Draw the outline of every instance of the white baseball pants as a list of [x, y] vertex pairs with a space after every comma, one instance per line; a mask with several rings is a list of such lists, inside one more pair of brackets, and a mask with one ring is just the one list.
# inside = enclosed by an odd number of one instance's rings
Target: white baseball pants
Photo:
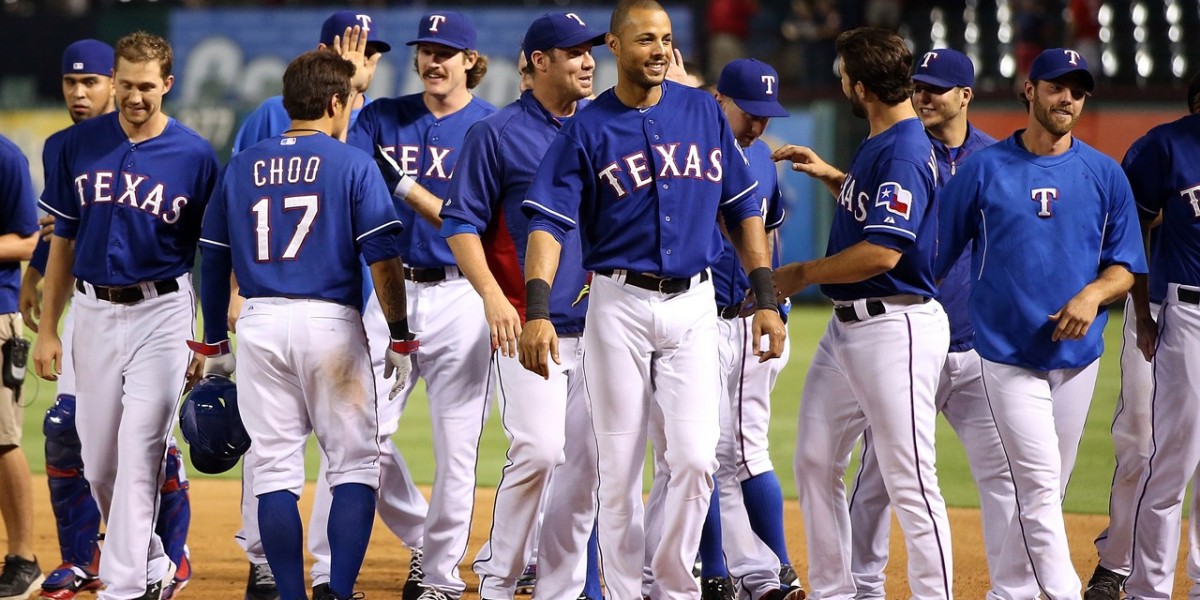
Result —
[[809, 561], [810, 598], [853, 599], [857, 593], [851, 570], [851, 526], [843, 476], [858, 438], [869, 424], [872, 428], [881, 474], [905, 535], [908, 558], [908, 577], [914, 599], [952, 598], [951, 538], [945, 506], [936, 478], [934, 448], [936, 408], [935, 396], [949, 341], [948, 321], [937, 301], [918, 302], [903, 298], [895, 300], [883, 299], [888, 312], [857, 322], [842, 322], [832, 317], [808, 371], [800, 407], [794, 469], [805, 526]]

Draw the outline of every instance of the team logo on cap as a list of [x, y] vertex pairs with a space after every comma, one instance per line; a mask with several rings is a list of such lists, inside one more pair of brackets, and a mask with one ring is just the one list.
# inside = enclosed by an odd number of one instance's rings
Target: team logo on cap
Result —
[[1068, 49], [1064, 49], [1063, 52], [1069, 57], [1068, 62], [1073, 66], [1078, 66], [1078, 60], [1080, 56], [1078, 52]]
[[84, 63], [82, 62], [74, 62], [71, 67], [75, 70], [82, 70], [84, 67]]
[[932, 60], [936, 59], [938, 55], [936, 52], [928, 52], [924, 54], [922, 63], [921, 64], [921, 68], [927, 68]]
[[1057, 188], [1036, 188], [1031, 191], [1031, 200], [1039, 204], [1039, 210], [1037, 215], [1042, 218], [1049, 218], [1053, 216], [1051, 209], [1051, 203], [1057, 201], [1058, 192]]
[[911, 210], [912, 200], [912, 195], [910, 191], [904, 189], [899, 183], [893, 182], [888, 182], [881, 185], [879, 189], [875, 205], [877, 207], [883, 206], [890, 212], [900, 216], [905, 219], [909, 219]]
[[361, 31], [365, 33], [370, 31], [370, 27], [372, 19], [369, 15], [365, 14], [356, 14], [355, 17], [359, 22]]
[[441, 22], [444, 22], [447, 18], [443, 15], [435, 15], [430, 15], [430, 22], [429, 31], [434, 33], [438, 32], [438, 28]]
[[575, 21], [582, 27], [586, 27], [586, 23], [575, 13], [565, 13], [564, 17], [565, 16]]
[[760, 79], [765, 86], [765, 95], [773, 95], [773, 88], [777, 77], [770, 75], [762, 75]]

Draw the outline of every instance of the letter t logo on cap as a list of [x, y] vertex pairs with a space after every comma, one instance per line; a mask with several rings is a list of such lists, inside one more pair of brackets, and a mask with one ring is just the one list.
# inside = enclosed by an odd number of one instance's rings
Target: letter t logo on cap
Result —
[[446, 17], [442, 15], [431, 15], [430, 18], [431, 23], [429, 29], [430, 32], [438, 32], [438, 28], [441, 22], [445, 22]]

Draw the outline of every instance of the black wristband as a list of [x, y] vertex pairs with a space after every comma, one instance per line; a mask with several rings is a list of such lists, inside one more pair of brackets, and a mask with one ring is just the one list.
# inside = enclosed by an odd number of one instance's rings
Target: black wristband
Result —
[[406, 317], [398, 321], [388, 323], [389, 330], [391, 339], [401, 341], [413, 340], [415, 336], [411, 333], [408, 326], [407, 317]]
[[776, 290], [773, 281], [771, 269], [764, 267], [760, 267], [752, 270], [748, 275], [752, 291], [754, 295], [756, 308], [760, 310], [767, 309], [778, 311], [778, 303], [776, 297]]
[[526, 282], [526, 321], [550, 318], [549, 305], [549, 300], [551, 287], [549, 283], [542, 279], [531, 279]]

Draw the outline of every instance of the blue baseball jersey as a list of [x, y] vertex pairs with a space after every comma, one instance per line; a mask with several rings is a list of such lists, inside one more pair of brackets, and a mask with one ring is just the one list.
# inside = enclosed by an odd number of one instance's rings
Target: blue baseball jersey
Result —
[[[28, 161], [17, 146], [7, 138], [0, 134], [0, 234], [14, 234], [25, 238], [38, 230], [36, 211], [36, 196], [33, 188]], [[0, 314], [14, 313], [18, 311], [18, 296], [20, 285], [20, 260], [0, 263]]]
[[1087, 366], [1101, 355], [1107, 314], [1103, 306], [1084, 339], [1053, 342], [1051, 336], [1058, 323], [1048, 319], [1109, 266], [1120, 265], [1135, 273], [1145, 273], [1146, 267], [1132, 191], [1118, 164], [1076, 138], [1066, 152], [1053, 156], [1037, 156], [1020, 144], [1020, 132], [975, 154], [942, 189], [939, 200], [941, 254], [937, 257], [936, 272], [944, 275], [970, 241], [975, 243], [970, 271], [974, 280], [970, 297], [970, 318], [976, 330], [976, 350], [990, 361], [1043, 371]]
[[[283, 105], [282, 96], [274, 96], [265, 100], [252, 112], [245, 118], [236, 135], [232, 149], [233, 155], [263, 140], [281, 135], [290, 126], [291, 120]], [[352, 127], [363, 107], [352, 109], [350, 123]], [[364, 107], [371, 102], [370, 98], [364, 96]]]
[[899, 122], [880, 134], [864, 141], [856, 151], [840, 191], [825, 256], [832, 256], [862, 241], [889, 248], [902, 253], [900, 260], [891, 270], [860, 282], [844, 284], [822, 284], [821, 291], [830, 298], [841, 301], [905, 294], [933, 297], [938, 292], [932, 272], [932, 260], [937, 248], [937, 222], [934, 191], [938, 184], [937, 170], [932, 145], [919, 119], [915, 117]]
[[[963, 352], [974, 348], [974, 329], [970, 322], [968, 306], [970, 291], [970, 260], [971, 248], [967, 246], [944, 278], [940, 281], [936, 298], [943, 307], [947, 315], [950, 327], [950, 352]], [[957, 148], [952, 149], [930, 135], [939, 172], [938, 182], [943, 185], [957, 173], [958, 166], [977, 150], [994, 144], [997, 140], [968, 124], [968, 132], [963, 144]]]
[[[49, 182], [54, 176], [54, 170], [59, 166], [60, 153], [67, 128], [59, 131], [48, 137], [43, 145], [42, 158], [44, 181], [42, 200], [47, 199], [45, 190], [49, 188]], [[32, 256], [27, 266], [44, 275], [46, 263], [48, 259], [50, 244], [49, 240], [44, 240], [39, 237]]]
[[[481, 235], [490, 268], [501, 288], [524, 320], [526, 302], [523, 270], [529, 230], [529, 219], [521, 209], [521, 205], [547, 150], [562, 126], [561, 121], [546, 110], [529, 91], [525, 91], [519, 99], [477, 123], [468, 131], [441, 214], [444, 220], [443, 234], [447, 237], [455, 232], [446, 227], [453, 220], [467, 223]], [[588, 282], [588, 274], [582, 267], [582, 253], [578, 232], [570, 231], [565, 237], [550, 298], [550, 319], [559, 334], [577, 334], [583, 331], [587, 303], [583, 291]], [[582, 99], [575, 109], [580, 111], [588, 102]]]
[[723, 246], [716, 222], [718, 208], [728, 224], [762, 214], [754, 192], [757, 184], [718, 104], [705, 91], [664, 81], [659, 103], [644, 109], [625, 106], [610, 88], [574, 118], [555, 139], [539, 169], [522, 207], [531, 217], [530, 227], [547, 231], [562, 242], [568, 230], [580, 229], [584, 269], [593, 270], [623, 269], [669, 277], [690, 277], [718, 262]]
[[269, 138], [233, 156], [223, 172], [203, 221], [202, 245], [229, 250], [242, 297], [283, 297], [319, 299], [359, 308], [363, 306], [360, 250], [364, 241], [401, 227], [389, 193], [373, 158], [323, 134]]
[[[435, 117], [426, 106], [422, 93], [395, 98], [379, 99], [364, 108], [349, 135], [347, 143], [373, 154], [376, 145], [382, 146], [396, 161], [402, 170], [434, 195], [444, 199], [449, 191], [451, 179], [468, 129], [483, 118], [496, 112], [496, 107], [476, 97], [462, 109], [440, 118]], [[400, 237], [401, 251], [407, 264], [422, 268], [453, 266], [455, 261], [447, 243], [435, 226], [420, 218], [410, 206], [403, 202], [397, 202], [396, 210], [406, 226]]]
[[1200, 131], [1200, 115], [1193, 114], [1153, 128], [1133, 144], [1124, 157], [1122, 167], [1130, 183], [1137, 206], [1144, 219], [1153, 219], [1162, 211], [1163, 222], [1154, 232], [1151, 249], [1150, 302], [1163, 303], [1168, 282], [1200, 287], [1200, 202]]
[[[754, 196], [767, 230], [771, 231], [779, 227], [785, 218], [785, 214], [775, 162], [770, 159], [771, 149], [761, 138], [742, 151], [758, 184]], [[712, 270], [712, 274], [717, 306], [722, 307], [738, 305], [744, 302], [750, 284], [743, 266], [730, 240], [722, 236], [723, 248], [721, 258]], [[778, 253], [773, 253], [773, 261], [778, 258]]]
[[115, 111], [77, 124], [65, 131], [58, 166], [47, 183], [41, 206], [56, 216], [55, 235], [75, 239], [74, 277], [102, 286], [126, 286], [143, 282], [175, 278], [192, 270], [203, 213], [219, 172], [219, 164], [211, 145], [198, 134], [171, 117], [161, 135], [134, 143], [124, 134]]

